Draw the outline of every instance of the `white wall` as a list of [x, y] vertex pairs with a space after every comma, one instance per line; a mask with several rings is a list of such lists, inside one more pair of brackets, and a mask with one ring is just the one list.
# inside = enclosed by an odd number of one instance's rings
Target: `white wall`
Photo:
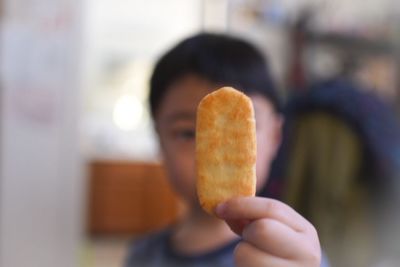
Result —
[[[158, 161], [158, 148], [147, 107], [148, 82], [155, 60], [168, 49], [184, 38], [197, 32], [201, 29], [202, 15], [202, 0], [88, 0], [88, 8], [86, 13], [87, 29], [85, 37], [85, 61], [87, 62], [85, 70], [84, 110], [82, 127], [84, 131], [84, 148], [85, 154], [89, 159], [98, 158], [125, 159], [143, 161]], [[128, 106], [140, 105], [142, 113], [135, 117], [137, 109], [128, 108], [125, 112], [126, 119], [132, 122], [134, 117], [140, 119], [129, 129], [121, 129], [113, 117], [117, 101], [123, 97], [136, 98], [136, 102], [131, 101]]]
[[66, 267], [77, 266], [82, 229], [83, 183], [78, 147], [79, 83], [80, 20], [82, 8], [82, 1], [54, 0], [4, 0], [3, 15], [0, 50], [1, 75], [0, 102], [0, 261], [0, 267]]

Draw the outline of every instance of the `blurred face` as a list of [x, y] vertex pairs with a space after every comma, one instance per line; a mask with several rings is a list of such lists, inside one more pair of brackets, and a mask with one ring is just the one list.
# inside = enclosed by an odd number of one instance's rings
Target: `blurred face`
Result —
[[[196, 111], [199, 103], [204, 96], [215, 89], [215, 85], [205, 80], [193, 75], [188, 75], [171, 85], [161, 104], [155, 121], [163, 155], [165, 165], [171, 182], [176, 192], [182, 196], [190, 205], [197, 205], [196, 184], [195, 149]], [[257, 149], [257, 163], [256, 167], [257, 177], [257, 189], [262, 188], [266, 181], [271, 161], [274, 157], [280, 141], [280, 136], [281, 120], [274, 112], [273, 108], [269, 101], [263, 97], [258, 95], [251, 96], [254, 106], [256, 119]]]

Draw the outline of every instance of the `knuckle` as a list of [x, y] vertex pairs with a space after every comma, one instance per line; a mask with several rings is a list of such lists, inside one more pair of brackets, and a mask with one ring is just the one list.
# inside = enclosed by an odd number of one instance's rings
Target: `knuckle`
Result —
[[266, 237], [270, 236], [273, 232], [275, 228], [275, 223], [273, 220], [267, 219], [261, 219], [263, 220], [258, 220], [253, 223], [254, 231], [259, 236]]

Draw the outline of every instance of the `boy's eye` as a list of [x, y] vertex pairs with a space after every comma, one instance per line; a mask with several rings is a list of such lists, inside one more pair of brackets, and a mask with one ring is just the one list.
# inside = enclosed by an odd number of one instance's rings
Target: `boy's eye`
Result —
[[189, 140], [193, 140], [195, 137], [195, 130], [189, 129], [185, 129], [183, 130], [178, 130], [174, 132], [174, 137], [177, 139], [188, 141]]

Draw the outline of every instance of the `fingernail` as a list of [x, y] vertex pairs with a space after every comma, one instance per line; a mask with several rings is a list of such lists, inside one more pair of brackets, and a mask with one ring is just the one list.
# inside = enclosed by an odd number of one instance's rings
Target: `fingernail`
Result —
[[215, 212], [217, 216], [223, 218], [225, 214], [227, 206], [226, 203], [221, 203], [220, 205], [219, 203], [215, 209]]

